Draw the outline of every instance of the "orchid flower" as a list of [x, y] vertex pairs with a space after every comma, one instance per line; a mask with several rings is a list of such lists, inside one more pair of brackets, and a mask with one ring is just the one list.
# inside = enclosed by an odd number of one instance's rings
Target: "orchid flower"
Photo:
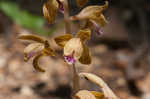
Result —
[[43, 56], [54, 56], [55, 54], [54, 50], [51, 48], [49, 43], [48, 40], [42, 38], [38, 36], [30, 34], [26, 35], [28, 34], [21, 34], [23, 35], [19, 35], [18, 38], [18, 39], [23, 40], [29, 41], [33, 41], [32, 43], [27, 46], [24, 50], [24, 61], [27, 61], [33, 57], [34, 57], [33, 60], [33, 66], [35, 69], [36, 70], [40, 72], [45, 72], [45, 70], [39, 67], [38, 63], [39, 59]]
[[84, 28], [87, 27], [85, 28], [89, 27], [87, 28], [93, 28], [94, 31], [98, 34], [102, 34], [101, 27], [104, 27], [107, 23], [107, 21], [102, 13], [102, 11], [108, 7], [108, 1], [105, 1], [105, 4], [103, 6], [95, 5], [85, 7], [81, 12], [74, 16], [71, 16], [70, 19], [73, 20], [79, 20], [86, 21], [86, 24]]
[[90, 64], [91, 62], [91, 55], [90, 55], [88, 47], [85, 44], [85, 43], [89, 38], [90, 40], [91, 32], [89, 29], [83, 29], [79, 31], [75, 37], [74, 38], [71, 34], [67, 34], [60, 36], [59, 36], [55, 38], [55, 42], [61, 47], [64, 48], [64, 57], [65, 61], [69, 64], [73, 64], [78, 60], [80, 63], [85, 64]]

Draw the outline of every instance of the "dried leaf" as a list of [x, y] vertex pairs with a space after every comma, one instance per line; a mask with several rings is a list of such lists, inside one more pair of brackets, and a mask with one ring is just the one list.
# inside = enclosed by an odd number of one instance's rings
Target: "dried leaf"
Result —
[[55, 39], [54, 39], [56, 43], [57, 44], [61, 47], [63, 48], [65, 46], [66, 42], [70, 40], [72, 37], [72, 35], [70, 34], [66, 34], [62, 36], [55, 37]]
[[80, 73], [79, 75], [80, 77], [84, 77], [90, 81], [94, 83], [100, 87], [104, 93], [105, 97], [109, 99], [119, 99], [108, 86], [101, 78], [93, 74], [89, 73]]
[[29, 45], [24, 49], [24, 60], [27, 61], [32, 57], [37, 54], [41, 53], [41, 52], [44, 48], [43, 44], [39, 43], [33, 43]]
[[79, 92], [75, 94], [75, 98], [73, 99], [96, 99], [96, 98], [90, 91], [86, 90], [83, 90], [79, 91]]
[[71, 39], [65, 44], [64, 49], [64, 56], [72, 56], [72, 54], [75, 59], [76, 60], [80, 58], [82, 54], [83, 50], [83, 45], [80, 39], [81, 38], [73, 38]]
[[40, 67], [38, 64], [39, 59], [44, 55], [42, 54], [40, 54], [34, 58], [33, 61], [33, 66], [35, 69], [36, 70], [40, 72], [45, 72], [45, 70], [41, 68]]
[[89, 64], [91, 64], [92, 59], [91, 58], [91, 54], [90, 56], [89, 50], [87, 46], [83, 45], [83, 51], [82, 55], [79, 60], [80, 62], [80, 63], [88, 65]]
[[76, 0], [77, 2], [78, 7], [82, 7], [88, 3], [88, 0]]
[[28, 40], [37, 42], [42, 43], [46, 42], [45, 41], [44, 39], [39, 36], [30, 34], [22, 34], [18, 36], [18, 39], [23, 40]]
[[58, 10], [58, 6], [59, 6], [57, 1], [55, 0], [48, 0], [45, 4], [44, 2], [43, 9], [43, 13], [45, 18], [48, 22], [49, 23], [51, 24], [52, 23], [55, 21], [57, 12]]
[[90, 29], [82, 29], [77, 33], [77, 37], [81, 39], [83, 42], [90, 39], [91, 33]]

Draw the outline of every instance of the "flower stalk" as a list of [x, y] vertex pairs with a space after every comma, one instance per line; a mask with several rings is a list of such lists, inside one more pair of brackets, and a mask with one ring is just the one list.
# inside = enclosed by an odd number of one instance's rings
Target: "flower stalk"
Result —
[[73, 96], [78, 92], [80, 88], [79, 81], [79, 76], [77, 72], [75, 64], [73, 64]]
[[[71, 28], [69, 16], [69, 11], [68, 0], [64, 0], [64, 16], [65, 26], [65, 30], [66, 32], [64, 33], [71, 33]], [[77, 91], [78, 93], [79, 87], [79, 78], [76, 68], [75, 64], [76, 63], [72, 64], [73, 74], [73, 96]]]
[[68, 0], [64, 0], [64, 14], [65, 28], [65, 33], [71, 33], [71, 26], [69, 20], [70, 22], [69, 15], [69, 11]]

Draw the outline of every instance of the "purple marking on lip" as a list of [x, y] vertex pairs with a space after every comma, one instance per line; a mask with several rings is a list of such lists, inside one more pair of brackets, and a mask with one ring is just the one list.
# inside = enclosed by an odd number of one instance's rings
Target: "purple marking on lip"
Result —
[[32, 53], [34, 52], [30, 53], [26, 53], [24, 54], [25, 56], [25, 60], [23, 61], [27, 61], [35, 55], [37, 53]]
[[75, 63], [75, 59], [73, 57], [69, 56], [64, 56], [65, 61], [69, 64], [71, 64]]
[[57, 0], [57, 1], [59, 5], [59, 9], [58, 7], [59, 13], [60, 11], [63, 15], [64, 13], [64, 7], [63, 3], [59, 0]]
[[96, 22], [92, 21], [91, 21], [93, 24], [93, 28], [94, 32], [95, 32], [99, 35], [103, 34], [103, 32], [102, 32], [100, 27]]
[[35, 52], [31, 52], [23, 54], [25, 55], [25, 61], [27, 61], [34, 56], [40, 54], [41, 52], [42, 51], [39, 51]]

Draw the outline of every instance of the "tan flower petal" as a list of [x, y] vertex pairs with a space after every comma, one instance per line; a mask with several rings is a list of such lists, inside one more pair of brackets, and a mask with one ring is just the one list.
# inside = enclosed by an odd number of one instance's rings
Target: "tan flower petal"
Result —
[[96, 98], [97, 99], [106, 99], [103, 93], [101, 92], [94, 91], [90, 91]]
[[90, 91], [86, 90], [82, 90], [77, 93], [75, 95], [74, 99], [96, 99], [96, 98]]
[[81, 39], [83, 42], [90, 39], [91, 33], [90, 29], [82, 29], [77, 33], [77, 37]]
[[58, 2], [55, 0], [48, 0], [45, 4], [44, 2], [43, 9], [43, 13], [45, 18], [48, 22], [49, 23], [51, 24], [52, 23], [55, 21], [57, 12], [58, 10]]
[[89, 52], [89, 50], [87, 46], [83, 45], [83, 51], [82, 55], [79, 60], [80, 62], [80, 63], [88, 65], [89, 64], [91, 64], [91, 60], [92, 62], [91, 57], [91, 56]]
[[80, 73], [79, 76], [82, 77], [83, 77], [92, 82], [99, 86], [103, 92], [106, 98], [111, 99], [119, 99], [108, 86], [101, 78], [93, 74], [89, 73]]
[[100, 14], [100, 16], [92, 19], [91, 17], [91, 19], [95, 21], [99, 26], [103, 27], [108, 23], [103, 14]]
[[76, 60], [80, 58], [82, 54], [83, 50], [83, 45], [80, 39], [81, 38], [73, 38], [71, 39], [65, 44], [64, 49], [64, 56], [72, 56], [72, 54], [75, 59]]
[[94, 18], [98, 16], [100, 16], [100, 15], [104, 9], [108, 7], [108, 0], [107, 2], [106, 0], [105, 5], [101, 6], [93, 5], [95, 6], [88, 6], [85, 8], [78, 14], [69, 18], [72, 20], [82, 20]]
[[64, 47], [67, 41], [69, 41], [72, 37], [72, 35], [70, 34], [64, 34], [66, 35], [55, 37], [54, 39], [56, 43], [57, 44], [61, 47]]
[[41, 53], [44, 48], [43, 44], [39, 43], [31, 43], [33, 44], [29, 44], [24, 50], [24, 60], [27, 61], [32, 57], [37, 54]]
[[93, 25], [93, 24], [89, 19], [84, 21], [86, 22], [85, 25], [82, 27], [85, 28], [85, 29], [88, 28], [90, 29]]
[[18, 36], [18, 39], [23, 40], [28, 40], [37, 42], [42, 43], [46, 42], [45, 41], [44, 39], [39, 36], [30, 34], [22, 34]]
[[88, 3], [88, 0], [75, 0], [77, 1], [77, 5], [80, 7], [82, 7]]
[[45, 72], [45, 70], [41, 68], [38, 64], [39, 59], [43, 56], [45, 55], [42, 54], [40, 54], [34, 58], [33, 61], [33, 66], [35, 69], [36, 70], [40, 72]]
[[44, 54], [52, 56], [55, 56], [55, 52], [50, 46], [49, 42], [46, 40], [44, 46], [45, 48], [43, 52], [44, 52]]

